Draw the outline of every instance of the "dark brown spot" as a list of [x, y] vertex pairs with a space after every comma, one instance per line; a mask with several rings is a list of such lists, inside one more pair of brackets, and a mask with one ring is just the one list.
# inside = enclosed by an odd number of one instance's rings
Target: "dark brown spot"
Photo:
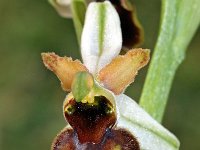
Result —
[[53, 143], [52, 148], [52, 150], [114, 150], [115, 148], [121, 150], [140, 150], [139, 144], [136, 138], [131, 135], [130, 133], [123, 129], [113, 129], [109, 131], [104, 135], [104, 139], [98, 144], [87, 143], [85, 144], [80, 144], [78, 140], [76, 132], [73, 132], [73, 130], [65, 129], [64, 131], [59, 134]]
[[69, 101], [69, 103], [64, 106], [64, 107], [65, 112], [64, 113], [67, 120], [74, 130], [77, 132], [80, 143], [92, 142], [93, 143], [99, 143], [106, 132], [106, 131], [114, 125], [116, 121], [116, 116], [114, 110], [113, 112], [113, 107], [111, 103], [103, 96], [97, 96], [99, 97], [95, 97], [95, 102], [92, 104], [77, 102], [73, 99]]

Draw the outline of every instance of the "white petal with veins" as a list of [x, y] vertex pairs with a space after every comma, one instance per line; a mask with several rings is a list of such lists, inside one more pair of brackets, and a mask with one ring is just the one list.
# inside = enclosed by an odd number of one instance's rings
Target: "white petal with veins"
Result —
[[88, 7], [85, 20], [85, 24], [83, 30], [81, 42], [81, 50], [83, 61], [86, 66], [92, 74], [96, 74], [99, 70], [109, 63], [112, 59], [118, 55], [121, 49], [122, 45], [122, 37], [120, 24], [120, 20], [118, 14], [115, 9], [109, 1], [106, 1], [103, 3], [92, 2]]

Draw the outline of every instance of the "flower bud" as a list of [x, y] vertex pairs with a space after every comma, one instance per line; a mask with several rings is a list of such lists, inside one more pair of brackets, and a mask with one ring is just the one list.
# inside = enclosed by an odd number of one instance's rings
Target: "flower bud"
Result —
[[56, 9], [60, 16], [67, 18], [73, 17], [72, 16], [70, 6], [71, 0], [49, 0], [50, 4]]
[[82, 3], [87, 4], [93, 0], [48, 0], [50, 4], [54, 7], [60, 16], [66, 18], [72, 18], [72, 15], [74, 18], [72, 11], [74, 10], [72, 10], [73, 8], [71, 6], [74, 1]]

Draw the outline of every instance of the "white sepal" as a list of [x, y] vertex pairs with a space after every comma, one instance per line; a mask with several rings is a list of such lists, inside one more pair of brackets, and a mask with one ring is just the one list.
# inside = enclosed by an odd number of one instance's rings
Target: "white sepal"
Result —
[[110, 63], [112, 59], [118, 55], [121, 49], [122, 45], [122, 36], [120, 24], [120, 20], [118, 14], [115, 9], [109, 1], [102, 2], [104, 3], [93, 2], [89, 4], [86, 14], [85, 23], [82, 34], [81, 43], [81, 50], [83, 61], [86, 66], [92, 74], [96, 74], [99, 70], [109, 63]]
[[49, 0], [50, 4], [54, 7], [59, 14], [61, 16], [65, 18], [71, 18], [72, 16], [71, 10], [70, 8], [71, 0]]
[[[50, 4], [54, 7], [59, 14], [61, 16], [65, 18], [72, 18], [71, 5], [72, 0], [48, 0]], [[92, 0], [85, 0], [85, 1], [88, 5]]]
[[127, 130], [131, 133], [132, 133], [134, 137], [136, 137], [142, 150], [178, 150], [180, 145], [180, 144], [177, 138], [165, 128], [156, 121], [146, 112], [133, 100], [129, 97], [123, 94], [122, 94], [116, 97], [117, 108], [119, 109], [119, 119], [116, 128], [123, 128]]

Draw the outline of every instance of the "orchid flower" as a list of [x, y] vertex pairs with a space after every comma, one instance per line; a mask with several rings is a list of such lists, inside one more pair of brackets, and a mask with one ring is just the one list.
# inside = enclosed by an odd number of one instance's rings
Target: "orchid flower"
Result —
[[179, 142], [177, 138], [160, 124], [156, 121], [132, 99], [124, 94], [125, 89], [133, 82], [139, 70], [148, 63], [150, 55], [150, 50], [139, 48], [129, 50], [125, 55], [119, 55], [123, 44], [122, 32], [120, 24], [120, 19], [116, 10], [108, 0], [104, 2], [93, 2], [89, 4], [86, 14], [84, 27], [83, 29], [81, 41], [81, 52], [83, 60], [83, 64], [78, 60], [73, 60], [69, 57], [61, 57], [53, 53], [42, 53], [42, 58], [44, 63], [47, 68], [55, 73], [61, 82], [61, 85], [64, 91], [69, 92], [64, 101], [63, 106], [63, 114], [68, 124], [66, 126], [57, 136], [53, 142], [52, 146], [52, 150], [67, 150], [80, 149], [78, 150], [89, 149], [112, 150], [117, 149], [126, 150], [124, 149], [137, 150], [179, 150]]

